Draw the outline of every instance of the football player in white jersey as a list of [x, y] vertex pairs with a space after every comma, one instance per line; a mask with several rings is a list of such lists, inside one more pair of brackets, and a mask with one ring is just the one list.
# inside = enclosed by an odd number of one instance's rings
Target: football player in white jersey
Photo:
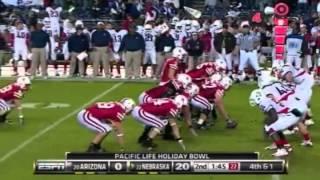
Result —
[[60, 18], [60, 14], [62, 11], [62, 7], [50, 7], [50, 6], [46, 8], [46, 13], [47, 11], [50, 20], [51, 30], [53, 34], [54, 35], [55, 35], [59, 36], [60, 34], [60, 22], [59, 24]]
[[175, 46], [178, 47], [183, 47], [183, 45], [185, 41], [187, 36], [185, 32], [183, 30], [183, 24], [181, 22], [177, 22], [174, 27], [174, 29], [171, 29], [170, 32], [171, 36], [174, 38], [175, 42]]
[[[274, 143], [273, 145], [266, 148], [267, 149], [277, 149], [276, 153], [273, 154], [273, 156], [279, 157], [288, 155], [288, 151], [292, 151], [291, 146], [286, 139], [282, 131], [292, 126], [297, 125], [300, 127], [301, 124], [303, 128], [303, 131], [305, 131], [304, 140], [301, 145], [306, 146], [312, 146], [312, 143], [310, 139], [309, 134], [301, 122], [303, 118], [303, 113], [293, 104], [302, 104], [296, 99], [292, 99], [291, 105], [283, 103], [278, 103], [273, 100], [265, 95], [260, 89], [255, 89], [251, 94], [249, 98], [249, 102], [251, 106], [257, 106], [265, 113], [266, 117], [264, 121], [266, 133], [270, 136]], [[301, 127], [300, 131], [303, 132]]]
[[[271, 99], [277, 104], [283, 106], [283, 105], [292, 109], [296, 109], [302, 114], [301, 119], [301, 120], [305, 120], [307, 114], [307, 110], [308, 110], [306, 102], [302, 99], [300, 94], [296, 89], [295, 85], [294, 85], [287, 83], [282, 83], [278, 81], [274, 82], [269, 81], [271, 82], [269, 83], [260, 83], [262, 90], [261, 88], [261, 93], [265, 96]], [[312, 146], [312, 143], [310, 139], [309, 132], [308, 132], [306, 127], [303, 123], [302, 121], [297, 124], [298, 128], [304, 139], [302, 144], [300, 145], [307, 146]], [[284, 129], [284, 134], [288, 135], [296, 133], [292, 126], [288, 130]]]
[[192, 33], [196, 31], [192, 25], [192, 21], [190, 20], [184, 20], [183, 23], [184, 23], [184, 27], [183, 30], [186, 34], [187, 39], [190, 39], [192, 37]]
[[146, 24], [144, 27], [143, 35], [145, 42], [145, 49], [143, 65], [143, 73], [145, 77], [146, 75], [146, 71], [147, 67], [151, 64], [152, 68], [152, 73], [153, 73], [152, 77], [153, 77], [156, 71], [157, 66], [156, 55], [155, 41], [156, 39], [156, 33], [153, 29], [153, 26], [150, 24]]
[[63, 49], [64, 59], [67, 60], [70, 58], [70, 53], [68, 49], [68, 39], [72, 34], [76, 32], [75, 28], [72, 23], [71, 23], [69, 19], [65, 19], [67, 20], [64, 20], [63, 26], [63, 30], [66, 37], [65, 43], [63, 45]]
[[299, 69], [295, 69], [295, 68], [291, 66], [286, 65], [281, 68], [280, 73], [280, 77], [283, 81], [287, 83], [292, 84], [295, 86], [295, 92], [299, 98], [305, 102], [308, 106], [308, 111], [305, 123], [307, 125], [313, 125], [314, 123], [312, 119], [312, 115], [310, 107], [310, 102], [312, 94], [312, 88], [314, 84], [314, 79], [312, 75], [311, 75], [305, 70], [301, 68]]
[[[124, 61], [125, 61], [124, 57], [119, 51], [121, 43], [122, 40], [124, 36], [128, 33], [127, 30], [123, 29], [121, 29], [120, 25], [116, 25], [114, 30], [112, 29], [108, 30], [108, 31], [113, 39], [113, 59], [116, 63], [117, 73], [118, 74], [113, 77], [116, 78], [120, 78], [121, 76], [120, 68]], [[112, 65], [111, 67], [113, 67]]]
[[[13, 48], [14, 52], [13, 57], [14, 61], [13, 63], [14, 71], [14, 75], [18, 75], [17, 72], [17, 64], [21, 57], [24, 62], [28, 59], [28, 47], [29, 35], [29, 31], [22, 21], [18, 20], [16, 22], [16, 26], [11, 29], [11, 31], [13, 39]], [[25, 65], [27, 69], [27, 62]]]
[[[59, 46], [59, 41], [58, 39], [59, 37], [60, 36], [54, 33], [51, 24], [52, 26], [51, 19], [49, 17], [45, 17], [43, 20], [43, 25], [44, 23], [43, 30], [49, 34], [50, 41], [51, 45], [51, 52], [49, 52], [49, 45], [46, 46], [47, 55], [47, 59], [52, 61], [56, 61], [57, 59], [57, 49]], [[60, 76], [59, 75], [56, 67], [56, 76]], [[59, 31], [60, 33], [60, 30]]]

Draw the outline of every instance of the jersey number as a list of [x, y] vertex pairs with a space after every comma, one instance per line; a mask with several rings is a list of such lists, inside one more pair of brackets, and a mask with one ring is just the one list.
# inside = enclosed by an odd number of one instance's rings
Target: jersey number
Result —
[[154, 105], [156, 106], [160, 106], [164, 104], [170, 102], [167, 100], [160, 100], [162, 99], [154, 101]]
[[58, 17], [59, 16], [57, 11], [51, 11], [50, 14], [51, 12], [51, 17]]
[[17, 38], [25, 38], [26, 37], [26, 33], [24, 32], [18, 32], [17, 34]]
[[145, 34], [145, 41], [150, 41], [148, 42], [153, 41], [153, 36], [150, 34]]
[[122, 36], [120, 35], [114, 35], [114, 38], [115, 42], [121, 42], [122, 40]]
[[277, 87], [276, 88], [280, 95], [286, 94], [287, 92], [291, 91], [291, 89], [287, 87], [283, 86], [279, 87], [281, 88]]
[[110, 109], [114, 107], [114, 104], [112, 103], [97, 103], [97, 107], [100, 109]]
[[11, 90], [12, 90], [12, 86], [9, 85], [9, 86], [4, 87], [0, 89], [0, 93], [5, 93]]

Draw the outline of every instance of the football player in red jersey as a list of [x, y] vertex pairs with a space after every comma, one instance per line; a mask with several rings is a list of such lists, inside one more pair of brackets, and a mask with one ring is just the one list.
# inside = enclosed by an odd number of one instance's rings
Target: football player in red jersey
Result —
[[139, 102], [140, 104], [145, 103], [147, 103], [153, 100], [154, 99], [163, 98], [167, 98], [175, 96], [177, 94], [181, 94], [187, 86], [191, 84], [192, 79], [186, 74], [178, 74], [177, 77], [177, 79], [170, 80], [166, 83], [162, 85], [158, 86], [143, 92], [139, 97]]
[[206, 62], [198, 65], [195, 69], [191, 70], [188, 72], [186, 73], [193, 79], [191, 80], [199, 86], [207, 79], [207, 78], [216, 73], [219, 73], [225, 71], [226, 67], [226, 62], [220, 59], [218, 59], [214, 62]]
[[6, 121], [6, 117], [9, 113], [10, 112], [12, 107], [16, 108], [18, 110], [19, 116], [19, 121], [22, 125], [24, 118], [22, 111], [21, 100], [25, 92], [28, 90], [31, 83], [30, 79], [27, 77], [20, 77], [18, 78], [17, 78], [16, 82], [8, 85], [0, 89], [0, 123]]
[[[190, 85], [192, 80], [191, 79], [188, 75], [184, 74], [177, 74], [177, 79], [171, 80], [165, 84], [163, 85], [158, 86], [144, 92], [139, 96], [139, 102], [140, 104], [152, 102], [153, 100], [161, 98], [170, 98], [175, 96], [178, 94], [182, 94], [186, 88]], [[138, 141], [140, 144], [147, 136], [147, 135], [151, 129], [151, 127], [150, 126], [146, 126], [143, 132], [139, 138]], [[173, 138], [171, 134], [171, 128], [168, 124], [165, 129], [165, 133], [163, 134], [163, 138], [166, 139], [171, 139]], [[191, 118], [192, 117], [188, 118], [189, 116], [188, 112], [186, 112], [185, 108], [184, 106], [183, 111], [184, 118], [188, 125], [192, 125]]]
[[188, 104], [188, 100], [185, 96], [179, 95], [172, 99], [166, 98], [160, 99], [156, 99], [149, 103], [145, 103], [135, 107], [133, 110], [132, 115], [134, 119], [144, 124], [144, 125], [152, 127], [148, 134], [146, 140], [145, 138], [141, 144], [142, 146], [147, 148], [150, 150], [156, 147], [156, 144], [153, 143], [153, 140], [168, 123], [172, 128], [173, 134], [178, 143], [185, 149], [185, 147], [181, 138], [178, 126], [175, 119], [182, 107]]
[[182, 71], [180, 70], [179, 69], [179, 65], [184, 58], [187, 54], [187, 53], [184, 49], [180, 47], [176, 47], [173, 51], [172, 56], [171, 58], [166, 59], [163, 65], [162, 70], [160, 77], [160, 85], [162, 85], [166, 83], [170, 80], [175, 79], [178, 73]]
[[220, 113], [226, 121], [227, 125], [226, 127], [230, 129], [236, 128], [237, 124], [237, 123], [231, 119], [225, 109], [223, 101], [224, 92], [229, 89], [232, 83], [231, 79], [229, 77], [225, 76], [219, 81], [218, 82], [206, 81], [200, 88], [199, 94], [192, 98], [191, 103], [196, 108], [200, 109], [201, 114], [199, 119], [197, 123], [198, 127], [202, 127], [203, 125], [207, 120], [209, 114], [213, 109], [214, 105], [215, 105]]
[[119, 102], [98, 102], [90, 106], [83, 110], [78, 113], [77, 118], [78, 122], [87, 128], [95, 132], [96, 134], [90, 145], [87, 150], [87, 152], [104, 152], [105, 150], [101, 148], [101, 144], [105, 137], [110, 133], [112, 129], [115, 129], [117, 140], [119, 144], [122, 152], [124, 149], [124, 142], [123, 138], [124, 134], [122, 127], [122, 121], [126, 115], [130, 113], [134, 107], [135, 103], [132, 99], [128, 98], [124, 98]]

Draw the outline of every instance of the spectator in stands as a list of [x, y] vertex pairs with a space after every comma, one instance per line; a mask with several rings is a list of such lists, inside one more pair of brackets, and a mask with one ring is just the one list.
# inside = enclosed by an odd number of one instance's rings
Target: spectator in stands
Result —
[[308, 0], [298, 0], [298, 7], [299, 13], [304, 15], [305, 14], [307, 13], [308, 9]]
[[189, 57], [188, 62], [188, 70], [192, 70], [193, 69], [200, 63], [201, 57], [204, 51], [203, 50], [204, 46], [202, 42], [199, 38], [199, 36], [197, 32], [193, 32], [192, 34], [192, 38], [186, 42], [185, 46], [184, 44], [185, 49], [188, 53]]
[[217, 2], [217, 0], [205, 0], [205, 6], [214, 7], [215, 7], [215, 6]]
[[122, 29], [129, 30], [129, 26], [131, 26], [132, 25], [134, 21], [131, 15], [129, 14], [127, 14], [126, 17], [126, 19], [122, 22], [121, 27], [122, 25]]
[[204, 53], [203, 54], [203, 61], [206, 61], [210, 59], [210, 54], [212, 47], [211, 43], [212, 41], [212, 35], [209, 30], [209, 26], [206, 26], [202, 29], [200, 29], [199, 36], [200, 36], [200, 40], [201, 40], [204, 46], [203, 49]]
[[32, 61], [31, 66], [31, 75], [34, 76], [35, 76], [39, 65], [40, 63], [42, 76], [44, 78], [47, 78], [47, 67], [46, 52], [45, 48], [47, 45], [48, 43], [49, 51], [47, 52], [51, 52], [51, 45], [49, 37], [49, 34], [42, 30], [43, 24], [38, 23], [35, 30], [31, 32], [30, 40], [31, 42]]
[[110, 61], [110, 57], [109, 56], [111, 51], [110, 48], [112, 44], [112, 38], [109, 32], [105, 30], [105, 26], [103, 22], [98, 22], [97, 27], [97, 29], [92, 33], [91, 37], [91, 41], [93, 49], [93, 57], [94, 55], [93, 62], [93, 77], [97, 76], [99, 72], [99, 67], [101, 63], [102, 63], [106, 79], [107, 78], [111, 78], [110, 74], [109, 69], [110, 71], [110, 64], [109, 66]]
[[165, 59], [171, 56], [171, 53], [172, 51], [175, 47], [175, 41], [173, 37], [171, 35], [169, 31], [169, 27], [166, 27], [162, 29], [161, 34], [160, 36], [156, 38], [155, 47], [156, 45], [157, 60], [157, 64], [156, 77], [159, 78], [163, 65]]
[[164, 0], [163, 6], [161, 8], [161, 12], [166, 18], [170, 19], [174, 17], [177, 13], [177, 11], [175, 7], [174, 6], [174, 5], [171, 0]]
[[140, 17], [141, 13], [140, 9], [141, 10], [142, 10], [138, 1], [134, 1], [134, 2], [129, 1], [126, 5], [126, 13], [129, 14], [132, 18], [136, 19]]
[[71, 55], [70, 67], [70, 71], [69, 75], [72, 76], [76, 75], [75, 74], [77, 64], [78, 64], [79, 72], [81, 77], [84, 77], [85, 75], [85, 58], [83, 59], [78, 59], [78, 55], [81, 53], [87, 53], [89, 49], [89, 40], [87, 35], [83, 33], [83, 27], [81, 26], [77, 26], [76, 29], [76, 33], [71, 36], [68, 41], [68, 48]]
[[145, 42], [143, 36], [136, 32], [136, 26], [132, 24], [129, 28], [128, 34], [126, 34], [123, 38], [121, 42], [120, 48], [119, 52], [124, 52], [125, 56], [125, 60], [126, 78], [131, 79], [139, 79], [140, 77], [140, 71], [141, 61], [143, 56], [142, 56], [145, 50]]

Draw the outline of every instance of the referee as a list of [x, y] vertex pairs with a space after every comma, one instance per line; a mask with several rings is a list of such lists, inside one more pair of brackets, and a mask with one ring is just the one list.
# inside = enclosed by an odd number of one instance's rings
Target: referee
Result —
[[[242, 80], [240, 77], [243, 73], [244, 69], [247, 64], [250, 64], [251, 66], [255, 71], [256, 75], [260, 75], [258, 60], [258, 48], [260, 44], [260, 38], [255, 33], [251, 32], [250, 31], [250, 27], [248, 24], [244, 24], [241, 26], [243, 31], [239, 38], [237, 40], [237, 45], [240, 50], [240, 57], [239, 70], [238, 77], [236, 81], [239, 82]], [[257, 76], [253, 79], [257, 80]], [[246, 77], [246, 80], [248, 80], [248, 77]]]

